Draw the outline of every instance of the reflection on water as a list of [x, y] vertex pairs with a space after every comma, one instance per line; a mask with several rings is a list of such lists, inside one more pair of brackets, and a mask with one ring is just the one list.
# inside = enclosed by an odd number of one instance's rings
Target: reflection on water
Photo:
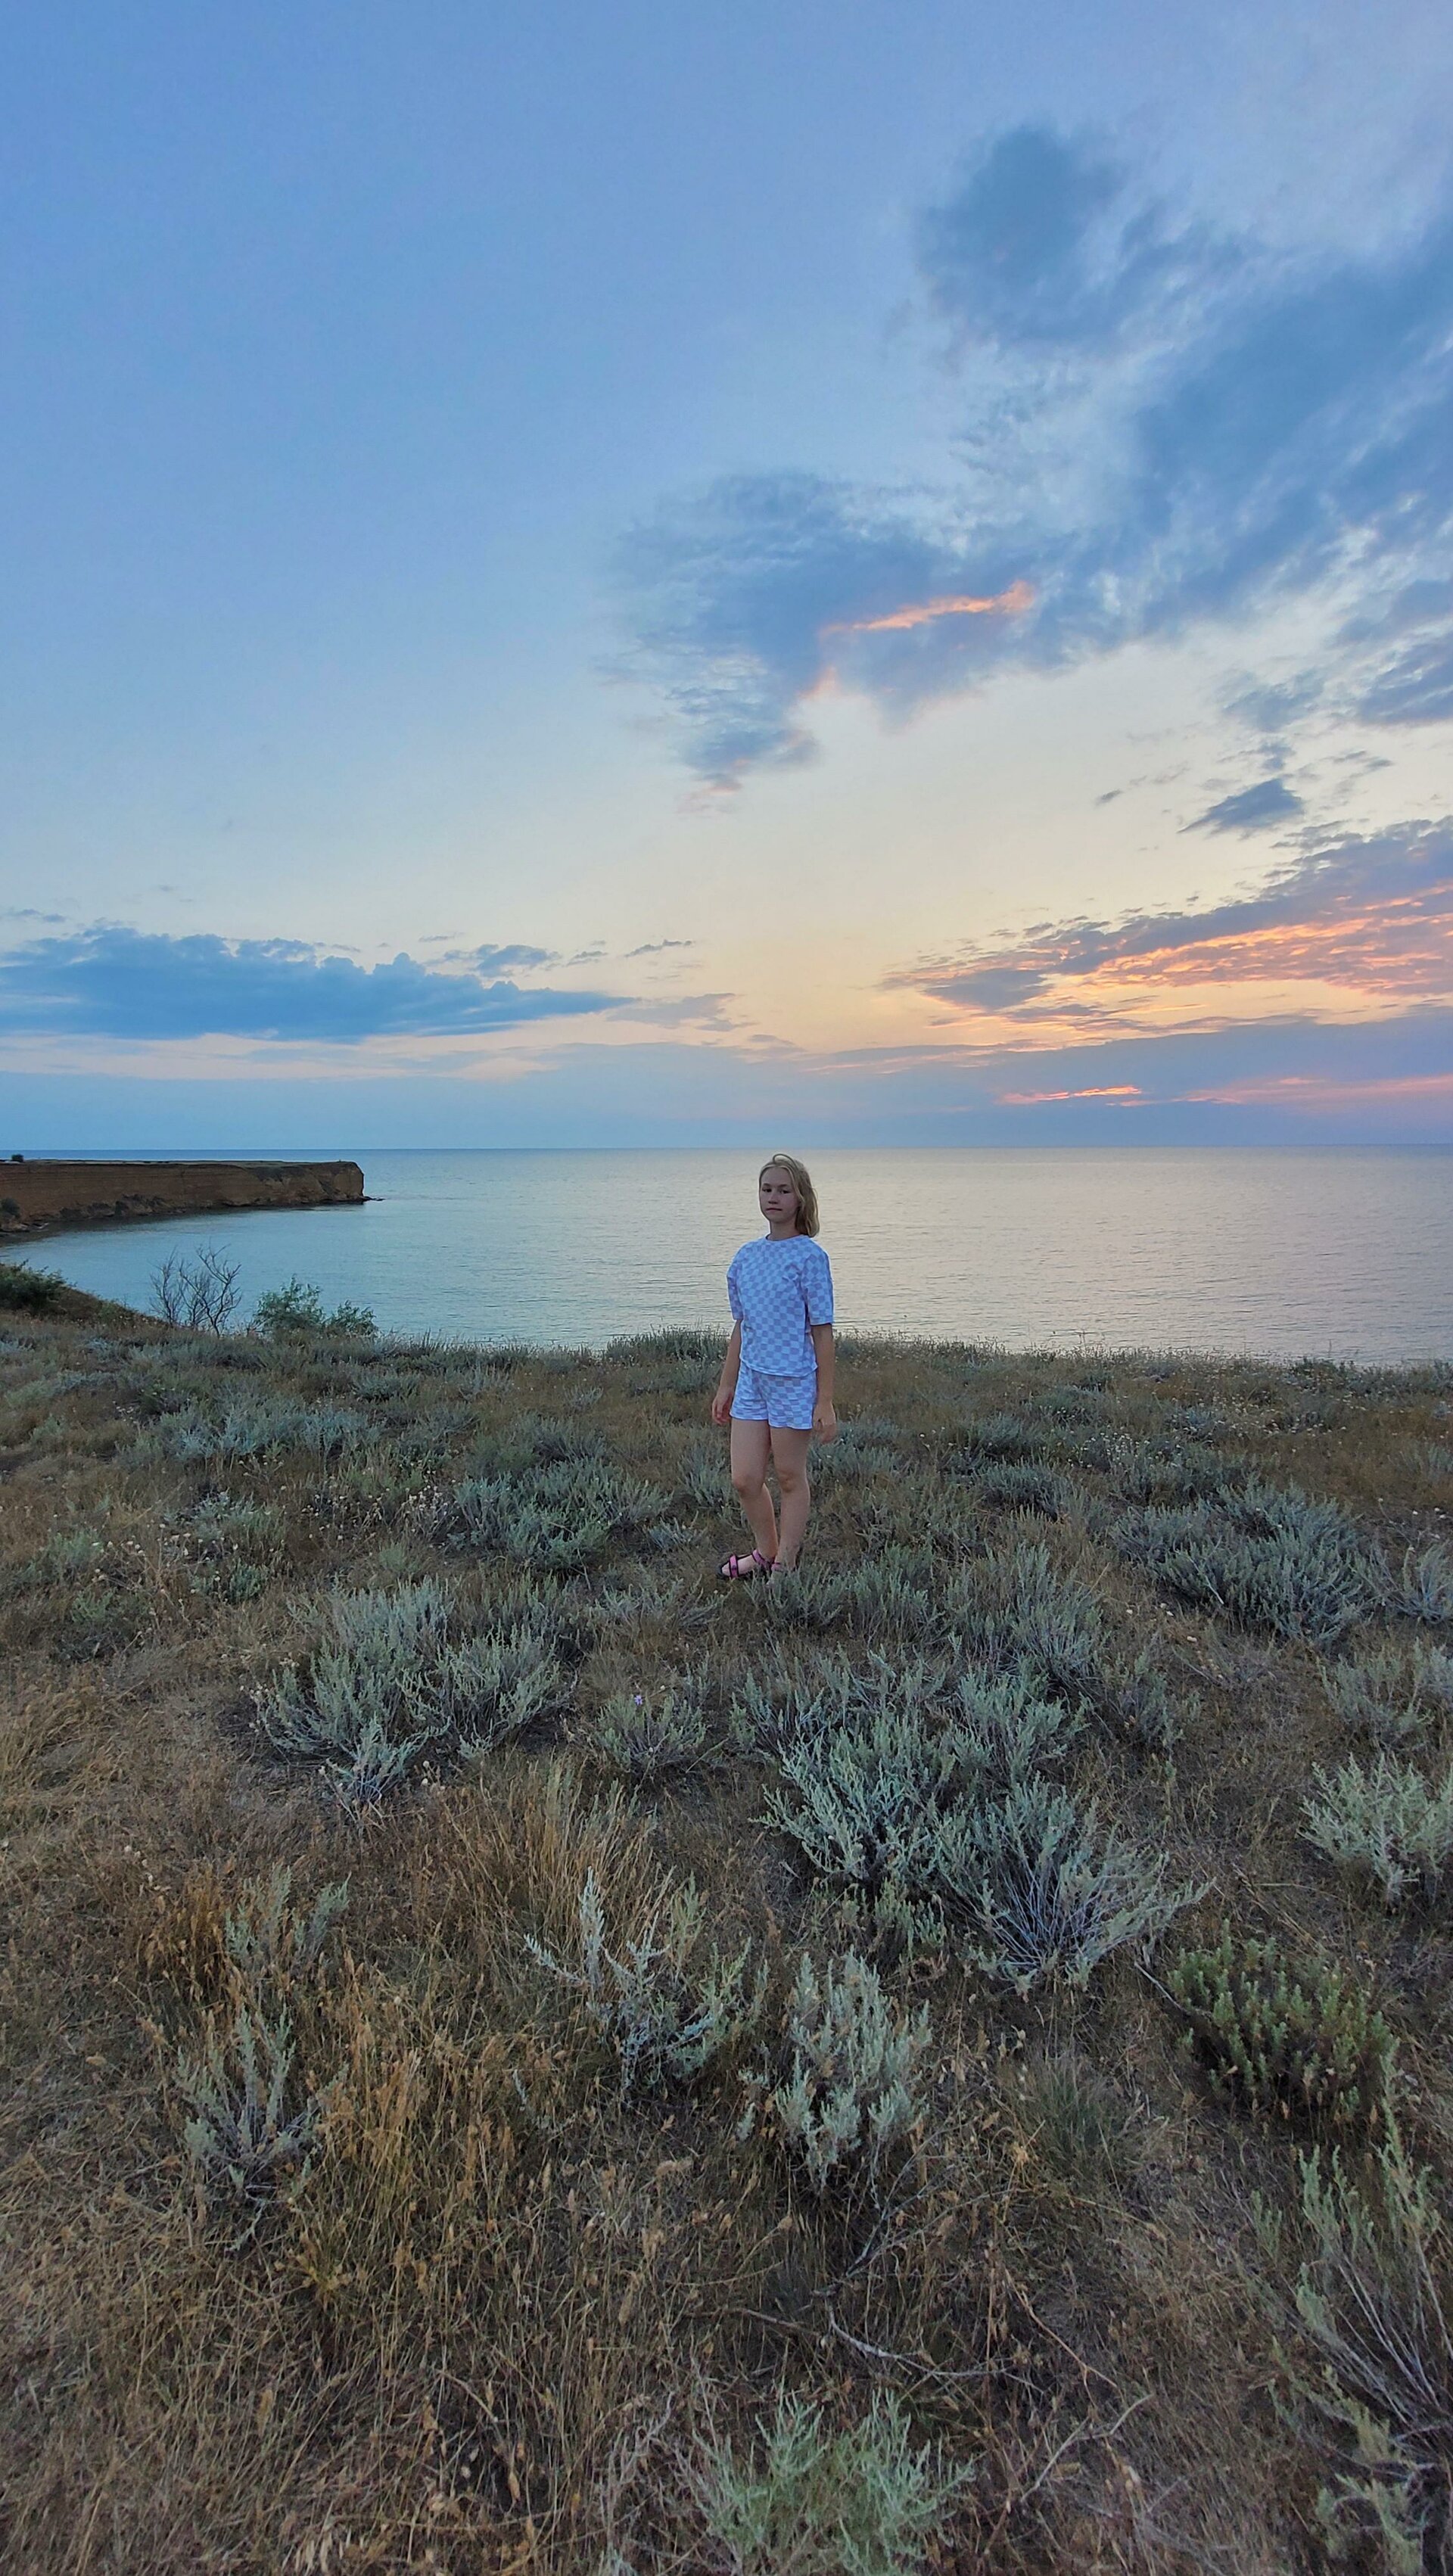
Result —
[[[1453, 1150], [1308, 1151], [942, 1149], [813, 1153], [843, 1327], [1070, 1349], [1081, 1343], [1405, 1360], [1453, 1354]], [[81, 1287], [145, 1306], [151, 1275], [167, 1252], [220, 1241], [239, 1262], [247, 1304], [294, 1273], [317, 1283], [327, 1303], [347, 1298], [373, 1306], [381, 1329], [467, 1338], [585, 1344], [669, 1324], [725, 1324], [724, 1267], [736, 1245], [755, 1230], [756, 1155], [725, 1151], [363, 1153], [370, 1203], [361, 1209], [267, 1212], [56, 1235], [31, 1253]]]

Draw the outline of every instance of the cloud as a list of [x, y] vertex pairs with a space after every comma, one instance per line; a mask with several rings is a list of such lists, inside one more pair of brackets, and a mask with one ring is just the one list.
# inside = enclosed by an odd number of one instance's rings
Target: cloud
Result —
[[1122, 165], [1043, 126], [1021, 126], [997, 138], [967, 172], [955, 194], [920, 217], [917, 243], [919, 267], [934, 307], [968, 339], [1053, 352], [1105, 349], [1191, 287], [1200, 289], [1235, 272], [1244, 256], [1238, 246], [1197, 225], [1174, 228], [1161, 206], [1128, 204], [1128, 174]]
[[476, 1035], [537, 1020], [591, 1014], [619, 1007], [620, 995], [539, 988], [527, 991], [496, 973], [500, 965], [542, 963], [548, 952], [518, 947], [473, 949], [463, 966], [425, 965], [405, 953], [368, 968], [307, 943], [282, 940], [228, 940], [212, 935], [171, 936], [103, 923], [65, 937], [40, 938], [0, 955], [0, 1029], [152, 1040], [221, 1036], [350, 1044], [384, 1037]]
[[1109, 1100], [1129, 1103], [1143, 1099], [1144, 1095], [1135, 1084], [1120, 1084], [1058, 1089], [999, 1092], [998, 1098], [1000, 1106], [1030, 1106], [1079, 1100]]
[[648, 1001], [635, 1001], [623, 1006], [621, 1016], [632, 1023], [667, 1027], [696, 1025], [713, 1029], [733, 1028], [736, 1024], [725, 1007], [737, 997], [731, 992], [714, 992]]
[[[917, 248], [930, 310], [949, 324], [966, 391], [959, 464], [938, 490], [892, 491], [790, 470], [734, 476], [662, 506], [623, 540], [616, 567], [631, 670], [662, 692], [690, 765], [720, 788], [754, 769], [812, 757], [806, 706], [833, 674], [897, 717], [1011, 666], [1053, 671], [1137, 639], [1235, 618], [1336, 582], [1374, 610], [1447, 585], [1453, 546], [1453, 209], [1441, 206], [1414, 236], [1381, 257], [1286, 257], [1252, 238], [1233, 242], [1137, 196], [1126, 171], [1080, 140], [1026, 127], [994, 141], [954, 195], [922, 217]], [[1372, 721], [1423, 722], [1453, 711], [1453, 609], [1432, 606], [1408, 632], [1343, 630], [1335, 674], [1302, 675], [1282, 714], [1335, 678]], [[1011, 598], [1014, 613], [965, 613], [954, 604]]]
[[1184, 828], [1188, 830], [1249, 833], [1298, 816], [1304, 809], [1303, 800], [1288, 787], [1282, 776], [1274, 775], [1219, 800]]
[[693, 939], [664, 939], [642, 944], [624, 953], [627, 960], [674, 951], [688, 950], [699, 944]]
[[1341, 632], [1344, 643], [1368, 648], [1361, 694], [1355, 710], [1366, 720], [1389, 724], [1417, 724], [1443, 720], [1453, 714], [1453, 581], [1424, 579], [1408, 583], [1380, 604], [1377, 610], [1348, 621]]
[[[890, 988], [911, 989], [970, 1017], [1017, 1021], [1029, 1032], [1037, 1022], [1074, 1023], [1106, 1033], [1164, 1020], [1178, 1009], [1206, 1025], [1205, 988], [1222, 988], [1229, 1006], [1237, 987], [1308, 984], [1342, 989], [1353, 1005], [1371, 1011], [1411, 1011], [1434, 999], [1453, 1001], [1453, 822], [1407, 825], [1372, 838], [1352, 835], [1306, 852], [1249, 893], [1212, 907], [1130, 915], [1115, 923], [1082, 919], [1038, 925], [1013, 942], [971, 944], [953, 954], [899, 970], [887, 979]], [[1336, 1016], [1321, 999], [1318, 1015]]]

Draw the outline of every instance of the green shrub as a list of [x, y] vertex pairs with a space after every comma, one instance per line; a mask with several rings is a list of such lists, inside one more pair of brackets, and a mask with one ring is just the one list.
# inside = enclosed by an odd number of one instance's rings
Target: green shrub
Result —
[[1345, 2127], [1374, 2127], [1384, 2115], [1394, 2051], [1393, 2035], [1359, 1989], [1338, 1970], [1318, 1963], [1295, 1963], [1275, 1939], [1236, 1938], [1227, 1922], [1211, 1947], [1186, 1947], [1166, 1972], [1165, 1987], [1191, 2024], [1186, 2041], [1206, 2066], [1214, 2083], [1255, 2113], [1287, 2119], [1314, 2119]]
[[885, 2179], [885, 2161], [921, 2126], [925, 2107], [915, 2080], [931, 2039], [927, 2007], [910, 2019], [892, 2008], [876, 1969], [852, 1951], [828, 1965], [822, 1984], [809, 1956], [800, 1961], [787, 2022], [789, 2062], [786, 2078], [767, 2098], [768, 2118], [816, 2193], [858, 2178], [877, 2188]]
[[374, 1311], [346, 1300], [326, 1314], [317, 1287], [294, 1276], [282, 1288], [266, 1292], [259, 1300], [252, 1319], [252, 1329], [268, 1339], [283, 1340], [327, 1335], [342, 1339], [371, 1339], [376, 1331]]
[[1352, 1757], [1333, 1775], [1319, 1768], [1313, 1773], [1317, 1794], [1304, 1801], [1304, 1836], [1333, 1863], [1372, 1880], [1389, 1909], [1396, 1909], [1415, 1893], [1430, 1902], [1440, 1894], [1453, 1852], [1453, 1771], [1434, 1790], [1414, 1767], [1380, 1752], [1367, 1768]]
[[0, 1309], [44, 1314], [54, 1310], [67, 1285], [60, 1273], [37, 1271], [24, 1263], [0, 1263]]
[[578, 1933], [571, 1959], [562, 1961], [531, 1937], [525, 1943], [530, 1954], [549, 1974], [579, 1994], [589, 2017], [617, 2060], [622, 2096], [688, 2087], [717, 2059], [738, 2045], [759, 2022], [767, 1988], [765, 1967], [752, 1972], [750, 1942], [729, 1960], [703, 1941], [704, 1902], [693, 1881], [667, 1886], [641, 1931], [615, 1955], [607, 1948], [605, 1910], [594, 1873], [588, 1873], [580, 1896]]
[[729, 2576], [912, 2576], [924, 2566], [926, 2546], [941, 2528], [953, 2499], [971, 2473], [968, 2469], [947, 2470], [932, 2447], [912, 2448], [908, 2420], [896, 2399], [874, 2399], [870, 2413], [849, 2430], [830, 2432], [820, 2409], [779, 2390], [773, 2420], [759, 2424], [763, 2452], [746, 2461], [726, 2442], [702, 2450], [693, 2483], [707, 2531]]

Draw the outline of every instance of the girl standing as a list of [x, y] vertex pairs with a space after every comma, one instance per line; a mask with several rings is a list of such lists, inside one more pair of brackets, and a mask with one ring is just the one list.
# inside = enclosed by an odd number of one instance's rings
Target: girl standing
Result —
[[[719, 1571], [725, 1579], [741, 1579], [796, 1567], [811, 1503], [806, 1461], [812, 1432], [827, 1441], [835, 1437], [833, 1295], [829, 1261], [817, 1238], [819, 1218], [816, 1194], [805, 1166], [790, 1154], [775, 1154], [759, 1173], [759, 1203], [769, 1231], [741, 1247], [728, 1269], [728, 1298], [734, 1322], [711, 1412], [714, 1424], [731, 1423], [731, 1474], [756, 1543], [749, 1555], [729, 1555]], [[766, 1481], [769, 1453], [776, 1470], [781, 1505], [780, 1530]]]

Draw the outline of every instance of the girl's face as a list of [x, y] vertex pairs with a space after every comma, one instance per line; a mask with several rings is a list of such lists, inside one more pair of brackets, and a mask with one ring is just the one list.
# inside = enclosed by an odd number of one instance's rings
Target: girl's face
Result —
[[771, 1226], [795, 1225], [798, 1205], [797, 1193], [791, 1177], [779, 1166], [769, 1165], [763, 1170], [759, 1183], [759, 1202], [762, 1213]]

